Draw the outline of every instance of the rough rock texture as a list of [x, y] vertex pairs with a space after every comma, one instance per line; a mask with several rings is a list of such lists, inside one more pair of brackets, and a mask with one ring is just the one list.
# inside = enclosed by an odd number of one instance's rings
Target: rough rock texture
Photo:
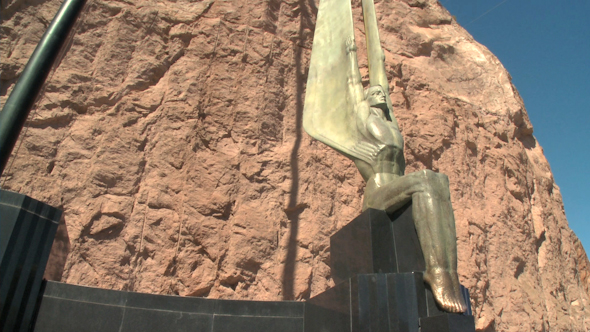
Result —
[[[63, 208], [71, 249], [61, 280], [69, 283], [154, 293], [242, 299], [306, 299], [333, 285], [329, 268], [329, 236], [359, 214], [364, 183], [351, 162], [303, 133], [300, 123], [317, 6], [310, 0], [205, 0], [201, 1], [93, 0], [66, 56], [47, 84], [46, 90], [21, 137], [22, 143], [2, 181], [3, 188], [18, 191]], [[581, 245], [567, 224], [562, 199], [518, 94], [500, 61], [462, 29], [436, 0], [384, 0], [376, 3], [396, 114], [406, 141], [407, 172], [428, 168], [448, 174], [456, 216], [461, 281], [471, 289], [478, 331], [587, 331], [590, 327], [590, 265]], [[4, 102], [35, 46], [59, 6], [59, 0], [11, 0], [3, 10], [0, 75]], [[353, 2], [359, 49], [364, 50], [359, 0]], [[366, 78], [366, 58], [359, 52], [363, 72]]]

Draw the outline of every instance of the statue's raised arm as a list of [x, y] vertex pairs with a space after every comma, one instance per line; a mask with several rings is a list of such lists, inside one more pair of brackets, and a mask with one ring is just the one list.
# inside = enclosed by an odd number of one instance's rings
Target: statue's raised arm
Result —
[[351, 7], [349, 1], [331, 0], [320, 2], [314, 38], [313, 48], [308, 78], [303, 116], [303, 125], [306, 132], [316, 139], [328, 145], [353, 160], [357, 159], [372, 164], [377, 156], [378, 151], [382, 146], [376, 142], [370, 141], [357, 126], [357, 115], [360, 107], [365, 111], [369, 107], [365, 100], [356, 55]]
[[362, 3], [364, 20], [368, 59], [369, 74], [370, 80], [370, 86], [381, 86], [385, 93], [388, 111], [389, 116], [395, 127], [399, 129], [397, 122], [394, 116], [392, 104], [389, 94], [389, 83], [386, 75], [385, 66], [385, 56], [381, 46], [376, 15], [373, 1], [363, 1]]
[[313, 137], [352, 159], [367, 183], [363, 201], [363, 209], [372, 208], [393, 212], [411, 201], [413, 219], [425, 260], [424, 281], [430, 285], [437, 303], [444, 309], [451, 312], [464, 312], [466, 307], [461, 294], [457, 273], [457, 255], [454, 216], [450, 200], [448, 179], [445, 175], [426, 170], [404, 175], [403, 139], [392, 109], [382, 50], [380, 44], [373, 0], [362, 0], [369, 61], [370, 88], [363, 90], [357, 59], [350, 0], [320, 0], [308, 78], [303, 118], [304, 129]]

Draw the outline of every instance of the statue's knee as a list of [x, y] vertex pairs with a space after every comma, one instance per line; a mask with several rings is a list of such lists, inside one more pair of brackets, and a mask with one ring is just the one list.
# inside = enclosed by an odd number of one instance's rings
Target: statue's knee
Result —
[[435, 195], [439, 197], [445, 197], [449, 196], [449, 184], [448, 177], [444, 174], [435, 172], [431, 170], [422, 170], [418, 172], [421, 179], [423, 190], [424, 192], [428, 192]]
[[449, 183], [449, 180], [447, 175], [442, 173], [435, 173], [437, 176], [440, 182], [441, 182], [446, 186], [448, 187]]
[[438, 173], [431, 170], [425, 169], [427, 170], [422, 170], [417, 172], [419, 173], [421, 178], [427, 182], [440, 181], [446, 183], [448, 183], [448, 176], [442, 173]]
[[417, 173], [419, 174], [420, 178], [422, 178], [425, 183], [432, 183], [432, 182], [437, 180], [438, 178], [437, 173], [436, 173], [431, 170], [425, 169], [427, 170], [422, 170]]

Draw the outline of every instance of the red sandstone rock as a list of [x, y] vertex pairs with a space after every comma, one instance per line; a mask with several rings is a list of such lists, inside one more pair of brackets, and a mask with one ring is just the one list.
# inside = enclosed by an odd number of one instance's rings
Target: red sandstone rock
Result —
[[[111, 1], [93, 0], [65, 58], [48, 83], [44, 95], [30, 119], [16, 157], [2, 179], [3, 188], [18, 191], [63, 208], [71, 247], [62, 280], [69, 283], [153, 293], [243, 299], [306, 299], [332, 286], [329, 265], [329, 236], [361, 212], [363, 181], [350, 161], [303, 133], [300, 122], [316, 9], [312, 1], [157, 1], [149, 0]], [[471, 291], [478, 331], [587, 331], [590, 327], [590, 266], [584, 250], [566, 222], [560, 193], [534, 133], [522, 101], [500, 61], [454, 21], [449, 13], [434, 0], [391, 0], [376, 4], [396, 115], [406, 142], [407, 172], [429, 168], [449, 175], [457, 223], [460, 279]], [[3, 12], [1, 55], [1, 101], [5, 99], [61, 1], [12, 1]], [[362, 70], [366, 74], [359, 0], [353, 1]]]

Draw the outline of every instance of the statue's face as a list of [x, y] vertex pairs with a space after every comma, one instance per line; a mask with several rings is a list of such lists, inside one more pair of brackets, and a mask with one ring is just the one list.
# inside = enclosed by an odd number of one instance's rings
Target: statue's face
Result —
[[371, 106], [376, 106], [387, 103], [386, 102], [386, 98], [385, 93], [382, 87], [380, 86], [371, 86], [368, 91], [367, 94], [367, 100]]

